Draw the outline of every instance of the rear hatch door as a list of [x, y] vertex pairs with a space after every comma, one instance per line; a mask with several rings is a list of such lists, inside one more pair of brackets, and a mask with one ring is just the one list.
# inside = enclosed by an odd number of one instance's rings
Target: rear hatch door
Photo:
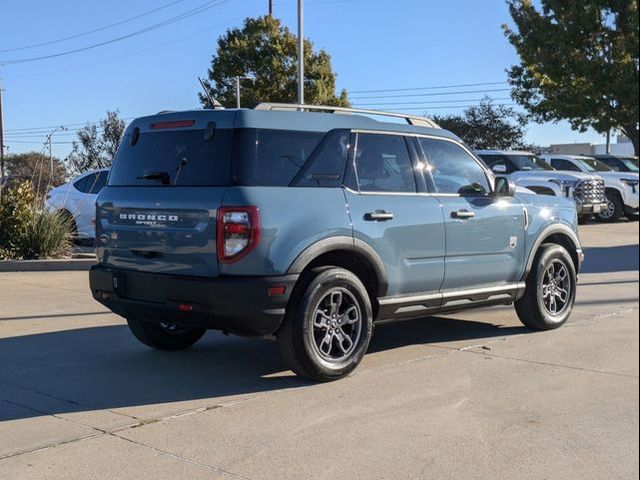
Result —
[[216, 211], [223, 202], [230, 180], [234, 112], [185, 112], [178, 114], [163, 115], [136, 120], [128, 129], [114, 161], [107, 186], [98, 197], [96, 236], [99, 262], [105, 266], [134, 271], [180, 275], [214, 277], [219, 274], [216, 247]]

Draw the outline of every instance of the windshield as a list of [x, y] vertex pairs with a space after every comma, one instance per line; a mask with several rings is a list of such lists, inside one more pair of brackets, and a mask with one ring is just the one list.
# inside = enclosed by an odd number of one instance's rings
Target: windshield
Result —
[[639, 168], [638, 159], [633, 157], [630, 157], [626, 158], [622, 158], [620, 159], [631, 172], [639, 172]]
[[534, 155], [508, 155], [508, 157], [520, 171], [551, 171], [555, 170], [553, 167], [540, 158]]
[[581, 158], [575, 160], [583, 165], [587, 172], [609, 172], [614, 171], [608, 166], [599, 160], [588, 158]]

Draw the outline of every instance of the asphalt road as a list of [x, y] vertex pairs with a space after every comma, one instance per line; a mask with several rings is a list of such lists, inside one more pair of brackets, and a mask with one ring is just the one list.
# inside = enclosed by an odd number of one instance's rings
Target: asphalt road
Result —
[[565, 479], [638, 478], [638, 354], [638, 222], [610, 226], [586, 225], [581, 232], [587, 256], [575, 311], [569, 323], [557, 331], [534, 333], [521, 326], [511, 308], [501, 307], [378, 327], [369, 353], [355, 374], [344, 380], [319, 386], [294, 377], [282, 364], [274, 342], [230, 337], [211, 332], [189, 352], [169, 353], [153, 352], [135, 341], [120, 318], [106, 311], [89, 297], [86, 272], [0, 274], [0, 479], [188, 479], [221, 478], [278, 479], [561, 478]]

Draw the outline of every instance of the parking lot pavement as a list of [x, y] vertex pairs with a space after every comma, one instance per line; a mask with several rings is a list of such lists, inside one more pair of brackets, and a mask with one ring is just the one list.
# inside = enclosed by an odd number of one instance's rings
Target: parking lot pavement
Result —
[[345, 478], [638, 478], [638, 223], [612, 225], [586, 225], [581, 232], [587, 256], [576, 308], [570, 323], [557, 331], [534, 333], [521, 326], [511, 308], [502, 307], [377, 327], [369, 353], [356, 373], [343, 381], [317, 385], [298, 379], [283, 367], [275, 343], [210, 333], [189, 352], [164, 353], [148, 350], [133, 339], [122, 319], [108, 312], [89, 297], [86, 272], [61, 272], [0, 274], [0, 479], [91, 478]]

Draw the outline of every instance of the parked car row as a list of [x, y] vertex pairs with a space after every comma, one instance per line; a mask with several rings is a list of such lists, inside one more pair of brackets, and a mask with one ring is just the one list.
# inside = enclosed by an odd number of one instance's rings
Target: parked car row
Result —
[[[638, 220], [639, 194], [639, 180], [637, 159], [630, 157], [602, 156], [603, 161], [593, 157], [564, 155], [548, 155], [538, 156], [533, 153], [524, 151], [510, 151], [482, 150], [475, 153], [498, 175], [507, 175], [519, 186], [525, 187], [538, 194], [565, 197], [574, 200], [578, 214], [582, 220], [595, 216], [601, 221], [614, 222], [625, 216], [632, 220]], [[617, 171], [610, 166], [614, 165]]]

